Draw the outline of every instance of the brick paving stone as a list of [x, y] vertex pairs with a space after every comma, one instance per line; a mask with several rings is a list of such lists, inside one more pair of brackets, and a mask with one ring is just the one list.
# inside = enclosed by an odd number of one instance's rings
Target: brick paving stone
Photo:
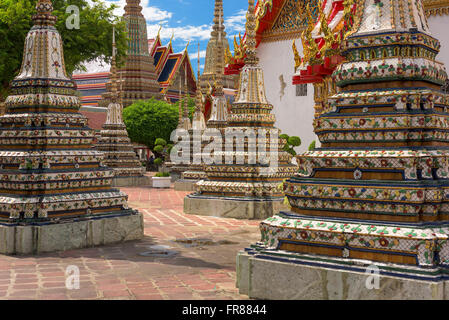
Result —
[[[45, 254], [40, 256], [0, 256], [0, 299], [41, 299], [45, 300], [78, 299], [131, 299], [146, 300], [247, 299], [247, 297], [240, 295], [235, 287], [235, 260], [237, 252], [260, 239], [258, 228], [260, 221], [241, 220], [202, 216], [189, 215], [183, 214], [183, 199], [190, 192], [179, 192], [172, 189], [162, 190], [145, 187], [121, 188], [121, 190], [129, 195], [129, 203], [131, 207], [140, 211], [144, 215], [145, 235], [144, 240], [100, 247]], [[184, 238], [207, 238], [215, 241], [226, 240], [232, 244], [198, 247], [187, 247], [173, 241]], [[148, 250], [151, 245], [165, 245], [178, 252], [177, 256], [161, 259], [138, 255]], [[80, 270], [80, 290], [65, 289], [65, 271], [68, 265], [76, 265]]]

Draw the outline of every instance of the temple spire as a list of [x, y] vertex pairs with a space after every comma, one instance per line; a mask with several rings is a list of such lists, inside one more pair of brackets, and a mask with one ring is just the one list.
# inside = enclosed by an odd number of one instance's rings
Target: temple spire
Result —
[[[225, 64], [224, 60], [225, 52], [229, 51], [229, 44], [227, 39], [227, 35], [225, 31], [224, 17], [223, 4], [223, 0], [215, 0], [214, 17], [210, 41], [208, 43], [206, 51], [205, 63], [202, 74], [200, 77], [200, 87], [204, 95], [208, 91], [210, 82], [217, 78], [217, 70], [219, 64], [223, 65], [220, 71], [221, 75], [221, 84], [223, 88], [235, 89], [238, 81], [238, 76], [234, 75], [224, 75], [224, 68]], [[221, 47], [220, 49], [222, 57], [217, 56], [217, 49], [219, 43]], [[221, 58], [223, 62], [220, 62]]]
[[111, 93], [112, 91], [111, 98], [112, 102], [117, 102], [118, 98], [118, 94], [117, 89], [118, 89], [117, 84], [117, 78], [116, 57], [116, 50], [115, 31], [115, 27], [113, 27], [112, 44], [112, 52], [111, 73]]
[[204, 130], [206, 129], [206, 125], [204, 116], [203, 111], [203, 98], [199, 83], [200, 75], [200, 45], [198, 42], [198, 57], [197, 84], [196, 98], [195, 107], [195, 112], [193, 117], [192, 126], [193, 130]]
[[219, 38], [220, 37], [220, 33], [224, 32], [224, 28], [223, 7], [223, 1], [221, 0], [215, 0], [214, 17], [213, 21], [214, 25], [213, 26], [213, 30], [211, 34], [212, 39], [215, 40]]
[[223, 84], [224, 62], [224, 49], [222, 40], [224, 37], [223, 33], [224, 29], [222, 23], [223, 9], [221, 5], [221, 10], [219, 14], [218, 22], [219, 20], [218, 31], [218, 35], [216, 47], [216, 51], [215, 56], [217, 60], [216, 65], [216, 71], [215, 69], [216, 74], [215, 91], [215, 96], [219, 96], [224, 95], [223, 88]]
[[215, 47], [215, 57], [217, 60], [215, 63], [215, 69], [214, 94], [212, 106], [211, 116], [208, 122], [208, 127], [223, 128], [227, 126], [228, 108], [226, 99], [224, 95], [223, 87], [223, 83], [224, 61], [224, 49], [222, 40], [224, 39], [223, 31], [222, 18], [223, 13], [221, 0], [220, 2], [221, 4], [220, 10], [218, 13], [218, 26], [217, 30], [218, 34]]
[[256, 21], [254, 4], [254, 0], [248, 0], [248, 7], [246, 27], [246, 46], [247, 44], [245, 62], [248, 65], [257, 65], [258, 59], [256, 53]]
[[[187, 74], [187, 64], [185, 61], [184, 67], [185, 75], [184, 94], [184, 101], [183, 120], [184, 124], [183, 122], [184, 129], [189, 130], [191, 129], [191, 123], [189, 117], [188, 101], [190, 96], [189, 94]], [[185, 54], [185, 59], [187, 59], [187, 48]]]
[[[126, 31], [128, 35], [128, 43], [127, 56], [122, 67], [116, 69], [117, 75], [123, 79], [123, 89], [122, 93], [123, 103], [123, 107], [125, 108], [133, 103], [137, 100], [146, 100], [151, 98], [162, 99], [163, 97], [160, 91], [160, 87], [153, 57], [150, 53], [148, 49], [147, 22], [142, 13], [142, 8], [140, 5], [140, 0], [127, 0], [123, 19], [126, 25]], [[102, 95], [100, 106], [107, 107], [112, 100], [112, 82], [110, 81], [106, 84], [107, 92]]]
[[143, 17], [142, 11], [142, 7], [140, 5], [140, 0], [126, 0], [126, 4], [124, 8], [125, 12], [125, 16], [128, 15], [138, 15]]

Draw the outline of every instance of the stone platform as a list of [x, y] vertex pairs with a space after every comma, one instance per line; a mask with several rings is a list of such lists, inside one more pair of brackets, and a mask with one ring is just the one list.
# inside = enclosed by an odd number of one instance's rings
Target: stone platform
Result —
[[262, 198], [257, 200], [253, 198], [248, 199], [215, 197], [211, 197], [194, 194], [191, 194], [184, 198], [184, 213], [189, 214], [239, 219], [265, 219], [272, 216], [282, 210], [286, 208], [282, 199], [271, 200]]
[[196, 191], [195, 186], [195, 184], [200, 180], [193, 180], [183, 179], [181, 178], [174, 183], [174, 189], [177, 191]]
[[143, 238], [144, 233], [143, 216], [137, 211], [129, 210], [129, 214], [103, 216], [99, 217], [92, 217], [85, 220], [77, 219], [55, 223], [28, 225], [0, 225], [0, 253], [12, 255], [15, 254], [39, 254], [47, 252], [62, 251], [118, 243], [134, 240], [139, 240]]
[[145, 176], [124, 177], [116, 177], [114, 178], [112, 183], [112, 187], [133, 187], [148, 186], [152, 186], [152, 180], [150, 176], [149, 176], [143, 175]]
[[371, 262], [367, 261], [360, 261], [356, 263], [343, 259], [338, 261], [330, 258], [291, 253], [283, 251], [257, 251], [249, 248], [238, 253], [237, 260], [237, 275], [236, 284], [239, 289], [239, 293], [246, 295], [253, 299], [288, 300], [425, 300], [438, 300], [449, 299], [449, 277], [437, 269], [429, 269], [425, 270], [411, 266], [401, 266], [389, 264], [377, 264], [380, 272], [378, 288], [368, 289], [366, 282], [373, 284], [373, 276], [366, 271]]

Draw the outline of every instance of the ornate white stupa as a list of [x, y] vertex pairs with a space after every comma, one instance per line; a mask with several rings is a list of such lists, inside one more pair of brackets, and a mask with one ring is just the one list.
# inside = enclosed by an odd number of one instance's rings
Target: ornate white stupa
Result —
[[93, 130], [87, 127], [87, 119], [78, 112], [80, 101], [74, 83], [67, 74], [65, 68], [62, 39], [54, 25], [57, 19], [52, 14], [53, 8], [51, 0], [39, 0], [36, 7], [37, 13], [33, 17], [34, 25], [27, 35], [21, 69], [17, 77], [11, 82], [11, 94], [6, 100], [6, 114], [0, 118], [0, 233], [3, 240], [0, 246], [0, 253], [35, 253], [76, 248], [142, 238], [143, 234], [142, 215], [128, 207], [126, 194], [110, 187], [115, 172], [104, 165], [102, 153], [91, 148], [94, 138]]

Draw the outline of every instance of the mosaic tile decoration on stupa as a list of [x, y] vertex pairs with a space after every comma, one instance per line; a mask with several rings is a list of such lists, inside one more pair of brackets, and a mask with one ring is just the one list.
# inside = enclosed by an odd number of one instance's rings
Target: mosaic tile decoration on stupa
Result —
[[283, 212], [261, 223], [262, 241], [254, 249], [278, 254], [286, 253], [310, 258], [305, 264], [324, 259], [346, 269], [362, 261], [372, 261], [391, 269], [391, 265], [400, 266], [398, 276], [416, 275], [426, 268], [437, 274], [449, 265], [449, 140], [448, 113], [449, 97], [440, 90], [447, 77], [444, 65], [435, 60], [440, 48], [439, 41], [431, 36], [421, 1], [404, 0], [396, 1], [367, 0], [357, 2], [354, 28], [342, 43], [342, 53], [347, 59], [334, 71], [333, 78], [340, 90], [328, 100], [327, 107], [314, 123], [315, 131], [322, 144], [322, 148], [307, 152], [298, 158], [300, 170], [299, 176], [290, 178], [284, 185], [284, 191], [292, 208], [291, 212]]
[[80, 103], [75, 84], [67, 74], [65, 69], [62, 40], [55, 26], [56, 17], [52, 15], [53, 6], [50, 0], [40, 0], [37, 5], [37, 14], [33, 16], [34, 25], [27, 35], [22, 66], [18, 76], [11, 82], [11, 93], [6, 102], [6, 114], [0, 118], [0, 223], [13, 223], [18, 221], [34, 223], [70, 218], [128, 215], [134, 212], [128, 208], [127, 195], [110, 187], [114, 174], [112, 170], [103, 165], [103, 154], [92, 149], [94, 131], [87, 127], [87, 119], [79, 113]]
[[104, 164], [113, 169], [115, 173], [115, 178], [130, 177], [142, 177], [146, 171], [139, 160], [135, 152], [123, 120], [123, 107], [118, 95], [117, 88], [116, 48], [115, 37], [115, 28], [113, 31], [113, 55], [111, 67], [111, 101], [108, 107], [106, 122], [103, 124], [98, 141], [95, 147], [104, 154]]
[[[122, 104], [125, 109], [127, 107], [137, 100], [146, 100], [151, 98], [162, 99], [161, 89], [157, 79], [156, 69], [154, 65], [154, 59], [150, 54], [148, 48], [148, 41], [146, 20], [142, 13], [141, 0], [126, 0], [125, 11], [123, 19], [126, 23], [126, 28], [128, 35], [128, 48], [126, 60], [124, 66], [118, 69], [118, 77], [122, 83]], [[112, 84], [110, 80], [106, 85], [107, 92], [103, 94], [100, 105], [106, 108], [111, 101], [111, 88]]]
[[[246, 64], [241, 71], [237, 95], [230, 112], [227, 116], [227, 125], [223, 132], [238, 137], [240, 133], [245, 133], [247, 129], [252, 129], [257, 134], [258, 129], [266, 129], [269, 133], [265, 136], [259, 136], [251, 141], [248, 136], [244, 138], [243, 147], [239, 149], [234, 139], [224, 141], [224, 151], [213, 154], [221, 158], [221, 164], [204, 165], [204, 167], [208, 180], [199, 181], [196, 185], [198, 191], [197, 195], [231, 199], [255, 201], [259, 200], [268, 201], [280, 201], [284, 198], [279, 186], [283, 180], [293, 175], [298, 168], [290, 163], [292, 156], [283, 150], [286, 140], [279, 138], [280, 130], [274, 127], [275, 121], [275, 115], [271, 113], [273, 107], [268, 101], [266, 97], [263, 72], [258, 63], [256, 47], [256, 33], [255, 29], [256, 21], [252, 0], [250, 3], [250, 7], [246, 25], [247, 43], [245, 62]], [[255, 151], [261, 144], [265, 144], [265, 149], [268, 155], [276, 147], [278, 167], [268, 167]], [[275, 134], [277, 140], [275, 146], [270, 145], [273, 139], [269, 134]], [[251, 164], [250, 157], [255, 157], [255, 163]], [[229, 157], [233, 162], [226, 162]], [[219, 56], [223, 58], [221, 52]], [[239, 162], [240, 158], [244, 160]]]

